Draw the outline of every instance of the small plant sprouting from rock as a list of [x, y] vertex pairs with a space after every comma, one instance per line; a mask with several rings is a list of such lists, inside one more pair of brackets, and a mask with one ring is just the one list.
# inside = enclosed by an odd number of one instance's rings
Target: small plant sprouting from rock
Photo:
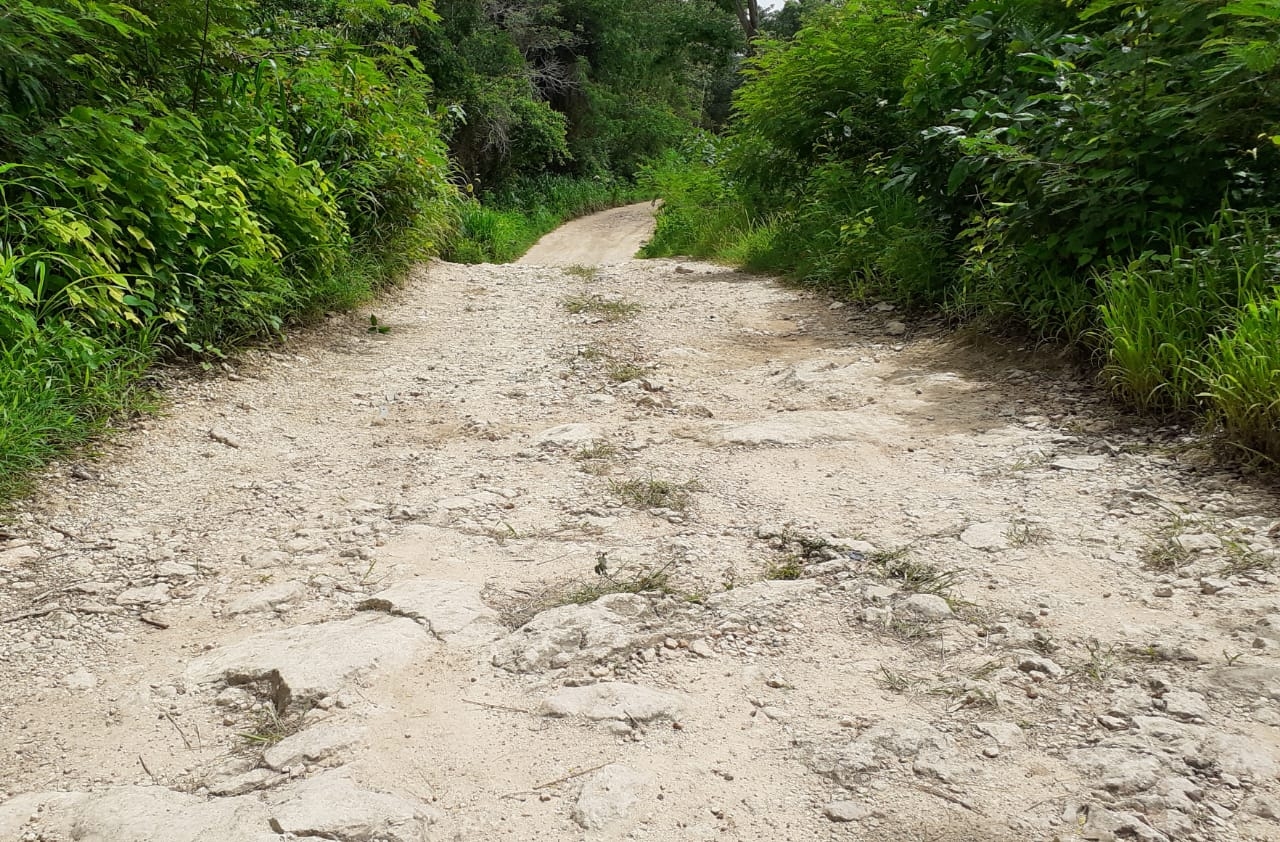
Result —
[[602, 475], [608, 473], [612, 466], [612, 462], [619, 454], [619, 449], [613, 443], [602, 440], [597, 440], [582, 448], [574, 454], [574, 458], [579, 464], [580, 468], [583, 472], [595, 475]]
[[1044, 527], [1022, 522], [1011, 525], [1005, 535], [1011, 547], [1021, 547], [1044, 544], [1049, 540], [1050, 534]]
[[915, 676], [905, 672], [899, 672], [882, 665], [880, 669], [880, 674], [876, 680], [881, 687], [895, 693], [902, 694], [907, 692], [919, 683], [919, 679]]
[[933, 594], [948, 599], [951, 591], [959, 582], [959, 572], [955, 570], [946, 570], [927, 563], [913, 560], [909, 556], [909, 551], [905, 547], [894, 550], [882, 551], [872, 554], [867, 560], [881, 578], [894, 582], [904, 591], [915, 593]]
[[647, 373], [649, 368], [632, 361], [614, 359], [607, 364], [606, 375], [612, 382], [623, 383], [639, 379]]
[[1274, 565], [1268, 558], [1235, 540], [1224, 540], [1224, 549], [1228, 557], [1220, 569], [1220, 575], [1226, 576], [1237, 575], [1246, 575], [1257, 572], [1263, 572], [1272, 570]]
[[586, 314], [595, 315], [605, 322], [616, 322], [628, 319], [637, 314], [641, 308], [637, 302], [630, 301], [623, 299], [611, 299], [598, 295], [575, 295], [562, 300], [562, 306], [570, 313], [575, 315]]
[[1144, 548], [1140, 554], [1143, 564], [1147, 569], [1158, 572], [1177, 572], [1190, 561], [1192, 554], [1181, 546], [1171, 537], [1165, 537]]
[[779, 553], [778, 559], [766, 567], [764, 575], [767, 580], [791, 580], [803, 578], [807, 565], [843, 559], [852, 562], [864, 561], [862, 555], [826, 537], [787, 529], [758, 535], [768, 539], [770, 547]]
[[252, 731], [239, 732], [238, 736], [249, 746], [261, 748], [272, 746], [302, 729], [304, 717], [308, 711], [301, 710], [291, 714], [278, 712], [274, 705], [268, 704], [262, 706]]
[[676, 563], [673, 559], [658, 567], [620, 568], [615, 572], [611, 571], [607, 552], [597, 552], [595, 565], [593, 569], [596, 579], [585, 583], [567, 594], [566, 603], [583, 604], [593, 602], [602, 596], [617, 593], [633, 593], [652, 592], [671, 593], [669, 570]]
[[701, 486], [695, 481], [680, 483], [653, 478], [613, 481], [610, 486], [612, 492], [624, 502], [636, 508], [645, 509], [657, 508], [678, 511], [684, 511], [689, 504], [692, 492], [701, 490]]
[[804, 573], [804, 560], [796, 554], [789, 554], [784, 556], [778, 561], [768, 566], [765, 572], [765, 578], [771, 580], [794, 580], [802, 578]]
[[1115, 645], [1104, 645], [1096, 639], [1091, 639], [1084, 644], [1090, 658], [1081, 670], [1081, 674], [1091, 682], [1099, 685], [1105, 684], [1117, 668], [1120, 658]]

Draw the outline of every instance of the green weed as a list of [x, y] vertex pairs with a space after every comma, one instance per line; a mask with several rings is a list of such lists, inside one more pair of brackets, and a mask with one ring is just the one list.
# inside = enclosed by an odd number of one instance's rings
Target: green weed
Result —
[[563, 300], [561, 304], [568, 312], [575, 315], [584, 314], [594, 315], [606, 322], [617, 322], [631, 318], [639, 312], [641, 308], [638, 303], [621, 299], [611, 299], [596, 295], [574, 295]]
[[700, 485], [695, 481], [680, 483], [653, 478], [615, 481], [610, 484], [611, 491], [625, 503], [639, 509], [661, 508], [676, 511], [683, 511], [689, 506], [692, 492], [700, 490]]
[[896, 583], [902, 590], [913, 593], [924, 593], [949, 598], [951, 591], [959, 582], [959, 572], [955, 570], [944, 570], [928, 563], [912, 560], [907, 549], [902, 549], [878, 552], [867, 559], [870, 565], [882, 579]]

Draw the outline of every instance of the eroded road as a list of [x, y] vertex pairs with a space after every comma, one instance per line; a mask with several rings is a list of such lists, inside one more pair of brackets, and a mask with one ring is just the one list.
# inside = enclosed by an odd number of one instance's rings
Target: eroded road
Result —
[[518, 266], [429, 265], [373, 310], [388, 333], [368, 332], [368, 311], [302, 335], [282, 351], [249, 354], [228, 374], [175, 384], [166, 414], [117, 437], [98, 461], [57, 467], [6, 528], [0, 554], [0, 840], [155, 842], [655, 839], [660, 840], [1280, 840], [1278, 497], [1198, 458], [1195, 441], [1116, 415], [1086, 381], [1020, 348], [975, 347], [882, 307], [846, 307], [712, 264], [625, 260], [646, 232], [648, 208], [636, 207], [569, 225]]

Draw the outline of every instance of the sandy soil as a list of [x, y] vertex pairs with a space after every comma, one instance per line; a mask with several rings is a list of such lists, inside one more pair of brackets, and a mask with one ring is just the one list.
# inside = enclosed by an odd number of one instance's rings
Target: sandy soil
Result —
[[1124, 417], [1064, 362], [1023, 348], [980, 342], [878, 306], [848, 307], [721, 266], [630, 259], [649, 229], [648, 208], [637, 205], [576, 222], [548, 237], [518, 266], [427, 265], [372, 311], [388, 332], [368, 332], [368, 312], [346, 316], [205, 378], [175, 380], [164, 415], [139, 422], [90, 461], [58, 465], [2, 532], [0, 563], [0, 840], [496, 840], [644, 839], [659, 840], [1280, 840], [1280, 698], [1277, 494], [1211, 461], [1196, 438]]

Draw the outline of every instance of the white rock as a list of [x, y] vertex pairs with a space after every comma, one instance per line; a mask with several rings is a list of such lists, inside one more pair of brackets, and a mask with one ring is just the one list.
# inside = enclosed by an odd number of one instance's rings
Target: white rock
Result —
[[346, 842], [426, 842], [426, 827], [438, 818], [435, 811], [416, 801], [389, 794], [367, 790], [355, 784], [340, 770], [311, 778], [298, 785], [276, 791], [270, 799], [272, 816], [282, 832], [298, 837], [342, 840]]
[[[208, 800], [156, 786], [119, 787], [99, 794], [70, 793], [45, 795], [39, 819], [33, 824], [44, 833], [36, 839], [73, 839], [88, 842], [279, 842], [280, 837], [271, 830], [268, 809], [250, 797]], [[17, 834], [7, 835], [5, 812], [10, 802], [0, 806], [0, 838], [16, 840], [24, 838]]]
[[228, 603], [226, 613], [230, 616], [277, 610], [301, 601], [306, 594], [306, 588], [301, 582], [290, 581], [274, 584], [241, 596]]
[[1223, 545], [1221, 538], [1213, 533], [1187, 533], [1175, 537], [1173, 542], [1186, 552], [1221, 549]]
[[286, 781], [286, 777], [270, 769], [262, 768], [256, 768], [242, 773], [217, 777], [206, 781], [205, 785], [211, 794], [221, 797], [228, 797], [244, 795]]
[[1230, 583], [1226, 580], [1212, 577], [1202, 577], [1199, 581], [1201, 593], [1208, 595], [1214, 595], [1226, 590], [1230, 587]]
[[668, 636], [681, 634], [685, 631], [673, 625], [679, 618], [670, 612], [659, 618], [646, 598], [631, 594], [611, 594], [585, 605], [560, 606], [540, 613], [522, 627], [496, 643], [493, 650], [492, 664], [514, 672], [535, 672], [551, 668], [561, 668], [576, 662], [595, 664], [659, 643]]
[[557, 717], [579, 716], [594, 721], [612, 720], [649, 722], [660, 719], [678, 721], [684, 710], [684, 702], [681, 696], [626, 682], [605, 682], [581, 687], [564, 687], [543, 701], [541, 709], [544, 714]]
[[800, 445], [821, 440], [874, 442], [896, 438], [906, 432], [906, 426], [898, 421], [855, 411], [799, 411], [781, 414], [762, 420], [715, 425], [703, 436], [708, 443], [752, 446], [773, 445]]
[[277, 771], [303, 763], [317, 763], [351, 747], [360, 741], [365, 729], [350, 725], [321, 723], [289, 736], [267, 749], [263, 754], [263, 761], [269, 768]]
[[1159, 758], [1146, 754], [1138, 754], [1126, 749], [1105, 747], [1078, 749], [1069, 753], [1068, 760], [1088, 777], [1098, 781], [1102, 789], [1121, 795], [1131, 795], [1151, 789], [1163, 777], [1165, 770]]
[[1239, 777], [1248, 777], [1258, 780], [1270, 780], [1280, 773], [1280, 765], [1271, 746], [1265, 742], [1250, 736], [1221, 732], [1208, 736], [1201, 747], [1201, 751], [1216, 761], [1220, 771]]
[[535, 437], [534, 442], [538, 445], [545, 448], [575, 448], [588, 445], [598, 438], [598, 434], [592, 426], [584, 423], [569, 423], [544, 430]]
[[117, 605], [131, 605], [138, 606], [170, 603], [169, 585], [164, 583], [158, 583], [151, 586], [127, 589], [116, 596], [115, 601]]
[[189, 684], [268, 682], [278, 704], [317, 700], [346, 688], [359, 675], [378, 668], [394, 669], [410, 662], [419, 650], [431, 642], [431, 637], [412, 619], [374, 614], [360, 614], [349, 619], [294, 627], [258, 634], [212, 652], [192, 662], [184, 675]]
[[1211, 717], [1211, 712], [1205, 700], [1204, 696], [1197, 692], [1173, 689], [1168, 691], [1163, 695], [1164, 709], [1165, 713], [1171, 717], [1186, 722], [1205, 722]]
[[97, 686], [98, 682], [96, 676], [84, 668], [80, 668], [64, 676], [63, 680], [63, 684], [69, 689], [77, 691], [85, 691], [90, 690]]
[[877, 604], [886, 604], [899, 592], [896, 588], [880, 585], [867, 585], [863, 591], [863, 597], [868, 601]]
[[1060, 677], [1065, 674], [1065, 670], [1049, 658], [1038, 656], [1029, 656], [1021, 659], [1018, 666], [1019, 670], [1026, 672], [1041, 672], [1055, 678]]
[[1013, 722], [991, 721], [975, 722], [975, 730], [991, 738], [1002, 748], [1014, 748], [1026, 745], [1026, 738], [1020, 726]]
[[1280, 822], [1280, 798], [1266, 794], [1258, 794], [1250, 797], [1241, 804], [1241, 811], [1247, 814], [1274, 821]]
[[824, 809], [824, 815], [832, 821], [841, 823], [857, 821], [873, 816], [873, 810], [857, 801], [848, 800], [834, 801]]
[[1061, 470], [1086, 472], [1095, 471], [1103, 467], [1106, 461], [1105, 457], [1097, 456], [1078, 456], [1076, 457], [1060, 457], [1050, 462], [1051, 467]]
[[1006, 549], [1010, 545], [1007, 536], [1011, 528], [1011, 524], [1007, 522], [987, 522], [974, 524], [966, 528], [960, 536], [961, 542], [974, 549], [991, 550]]
[[459, 645], [491, 642], [503, 636], [507, 631], [500, 625], [498, 614], [480, 599], [480, 587], [471, 583], [420, 578], [403, 582], [377, 593], [359, 605], [361, 609], [383, 611], [425, 622], [433, 635], [441, 640]]
[[20, 545], [8, 547], [0, 551], [0, 568], [16, 569], [40, 558], [40, 551], [35, 547], [28, 544], [20, 544]]
[[716, 651], [705, 638], [696, 638], [690, 641], [688, 649], [691, 653], [703, 658], [714, 658], [716, 655]]
[[901, 607], [904, 612], [923, 619], [932, 620], [941, 620], [950, 617], [952, 613], [951, 607], [944, 598], [933, 594], [913, 594], [903, 601]]
[[604, 767], [589, 777], [584, 783], [573, 811], [573, 819], [582, 827], [589, 830], [599, 830], [623, 824], [632, 814], [649, 782], [648, 777], [626, 766], [614, 763]]

